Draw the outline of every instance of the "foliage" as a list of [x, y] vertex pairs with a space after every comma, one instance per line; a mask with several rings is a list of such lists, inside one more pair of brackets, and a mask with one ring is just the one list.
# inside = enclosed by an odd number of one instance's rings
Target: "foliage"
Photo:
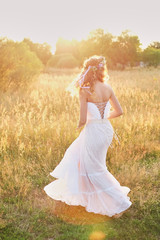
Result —
[[157, 67], [160, 63], [160, 49], [158, 48], [149, 47], [145, 49], [142, 54], [142, 60], [146, 63], [147, 63], [148, 66], [152, 66]]
[[55, 55], [59, 53], [70, 53], [78, 59], [79, 61], [80, 66], [82, 66], [84, 59], [96, 54], [97, 55], [101, 55], [105, 56], [108, 64], [107, 63], [108, 68], [112, 69], [117, 68], [117, 65], [121, 64], [123, 69], [128, 65], [134, 66], [136, 63], [138, 59], [138, 53], [140, 50], [140, 42], [138, 38], [138, 36], [130, 36], [127, 30], [123, 32], [120, 36], [116, 37], [109, 33], [105, 33], [104, 30], [99, 28], [90, 32], [86, 40], [83, 40], [79, 42], [77, 41], [71, 41], [60, 38], [57, 42], [56, 47], [56, 51]]
[[[74, 40], [70, 41], [62, 38], [59, 38], [56, 44], [56, 51], [48, 63], [49, 66], [55, 66], [55, 62], [60, 54], [70, 54], [76, 58], [79, 63], [79, 67], [82, 67], [84, 60], [89, 57], [93, 55], [101, 55], [105, 57], [107, 61], [107, 68], [112, 69], [124, 70], [128, 66], [132, 67], [137, 65], [141, 60], [148, 64], [148, 66], [152, 66], [156, 67], [160, 64], [159, 57], [159, 52], [160, 42], [154, 42], [147, 48], [143, 51], [140, 46], [141, 46], [140, 40], [139, 40], [138, 36], [134, 35], [130, 35], [128, 30], [124, 31], [120, 35], [116, 37], [100, 28], [97, 29], [92, 31], [88, 35], [87, 39], [79, 41]], [[67, 68], [67, 66], [64, 59], [64, 64]]]
[[160, 42], [155, 42], [151, 43], [148, 47], [159, 49], [160, 49]]
[[56, 54], [52, 56], [49, 60], [47, 64], [47, 67], [62, 68], [74, 68], [78, 66], [79, 66], [79, 62], [72, 54], [68, 53], [63, 53], [61, 54]]
[[66, 55], [64, 56], [65, 55], [61, 56], [61, 57], [58, 61], [56, 65], [56, 67], [61, 68], [74, 68], [78, 66], [79, 64], [76, 58], [73, 56], [69, 54]]
[[30, 39], [26, 38], [24, 38], [23, 42], [27, 44], [32, 52], [34, 52], [44, 65], [46, 65], [48, 61], [51, 57], [52, 55], [51, 50], [51, 46], [46, 43], [46, 42], [42, 44], [38, 43], [33, 43]]
[[65, 39], [61, 37], [59, 38], [58, 39], [56, 43], [56, 48], [55, 55], [59, 55], [67, 53], [72, 55], [76, 58], [80, 57], [79, 56], [79, 51], [78, 46], [77, 48], [79, 42], [76, 40], [74, 39], [70, 40], [72, 41], [68, 40]]
[[[61, 56], [61, 54], [58, 55], [57, 53], [57, 55], [55, 54], [51, 56], [47, 63], [47, 67], [56, 67], [57, 63], [59, 60]], [[67, 55], [68, 55], [68, 54], [67, 53]]]
[[6, 91], [10, 89], [15, 90], [19, 88], [20, 87], [26, 87], [33, 79], [37, 74], [39, 74], [43, 67], [42, 63], [40, 61], [34, 53], [30, 51], [28, 46], [25, 43], [21, 42], [20, 43], [5, 39], [1, 39], [0, 44], [0, 88], [2, 91]]
[[109, 56], [111, 59], [113, 66], [114, 66], [118, 63], [122, 64], [123, 68], [128, 65], [130, 66], [134, 66], [138, 58], [138, 53], [140, 50], [140, 42], [137, 36], [130, 36], [127, 31], [125, 31], [119, 36], [118, 36], [117, 40], [113, 42], [112, 46], [111, 55]]
[[140, 61], [142, 66], [152, 66], [157, 67], [160, 63], [159, 56], [160, 42], [154, 42], [149, 45], [146, 49], [142, 50], [141, 45], [139, 38], [135, 35], [131, 35], [128, 30], [123, 31], [119, 36], [114, 36], [110, 33], [104, 31], [104, 29], [99, 28], [89, 32], [87, 38], [80, 41], [75, 39], [69, 40], [59, 37], [56, 43], [56, 50], [54, 54], [51, 53], [51, 46], [46, 43], [46, 42], [42, 44], [38, 43], [33, 43], [29, 38], [25, 38], [22, 42], [28, 45], [31, 52], [35, 53], [45, 67], [54, 68], [69, 68], [82, 67], [84, 60], [88, 58], [93, 55], [101, 55], [106, 58], [107, 64], [108, 69], [117, 70], [123, 70], [127, 67], [134, 67], [140, 65]]

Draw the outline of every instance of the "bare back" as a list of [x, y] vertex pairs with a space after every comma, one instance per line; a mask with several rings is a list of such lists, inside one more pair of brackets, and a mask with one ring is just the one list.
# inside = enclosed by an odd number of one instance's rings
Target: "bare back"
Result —
[[111, 112], [109, 117], [108, 118], [108, 119], [116, 117], [122, 114], [123, 113], [122, 110], [121, 106], [117, 98], [114, 93], [113, 89], [112, 88], [109, 84], [103, 83], [99, 81], [97, 81], [94, 85], [94, 93], [92, 94], [88, 93], [85, 89], [80, 89], [79, 95], [80, 105], [80, 116], [78, 128], [83, 125], [85, 124], [87, 117], [87, 102], [91, 102], [96, 103], [97, 107], [98, 107], [102, 116], [103, 118], [103, 116], [105, 105], [106, 102], [110, 101], [111, 106], [113, 107], [114, 111]]
[[90, 102], [105, 102], [109, 101], [110, 98], [112, 93], [109, 85], [101, 82], [99, 81], [97, 81], [94, 86], [94, 93], [92, 94], [87, 93], [87, 101]]

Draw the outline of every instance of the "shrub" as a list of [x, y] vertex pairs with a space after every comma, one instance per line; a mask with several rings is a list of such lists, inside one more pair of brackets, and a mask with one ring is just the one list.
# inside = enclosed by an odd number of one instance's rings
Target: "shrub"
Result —
[[160, 49], [158, 49], [151, 47], [149, 47], [145, 49], [142, 54], [142, 59], [148, 66], [152, 66], [157, 67], [160, 63]]
[[52, 55], [50, 59], [49, 59], [47, 63], [47, 67], [56, 67], [57, 63], [59, 60], [61, 55]]
[[33, 43], [30, 39], [26, 38], [24, 38], [23, 42], [27, 44], [28, 45], [30, 50], [33, 51], [45, 66], [52, 55], [51, 50], [51, 46], [46, 43], [46, 42], [42, 44], [38, 43]]
[[51, 57], [47, 64], [48, 67], [65, 68], [74, 68], [79, 66], [79, 62], [72, 54], [68, 53], [63, 53], [65, 54], [56, 54]]
[[70, 55], [60, 58], [57, 64], [57, 67], [60, 68], [74, 68], [78, 66], [79, 64], [77, 59], [71, 55]]
[[0, 87], [1, 91], [14, 90], [18, 89], [20, 87], [22, 88], [27, 86], [33, 80], [36, 75], [40, 73], [43, 68], [43, 65], [36, 55], [32, 52], [30, 50], [26, 43], [19, 42], [15, 42], [11, 40], [0, 40]]

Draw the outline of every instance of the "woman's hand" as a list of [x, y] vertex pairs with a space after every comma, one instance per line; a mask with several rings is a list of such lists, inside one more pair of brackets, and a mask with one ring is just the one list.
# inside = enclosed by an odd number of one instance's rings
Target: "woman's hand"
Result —
[[80, 123], [80, 121], [76, 129], [77, 130], [84, 126], [86, 122], [84, 123]]

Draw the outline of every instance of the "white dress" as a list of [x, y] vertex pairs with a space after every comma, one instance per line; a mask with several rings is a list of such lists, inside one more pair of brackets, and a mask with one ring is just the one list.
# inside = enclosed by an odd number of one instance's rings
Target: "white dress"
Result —
[[72, 143], [66, 151], [61, 161], [50, 174], [52, 176], [57, 179], [45, 186], [44, 189], [47, 195], [56, 200], [59, 200], [69, 205], [80, 205], [85, 207], [86, 211], [109, 216], [112, 217], [112, 216], [128, 209], [132, 203], [127, 195], [130, 191], [130, 188], [121, 185], [108, 170], [106, 164], [106, 157], [108, 148], [110, 145], [115, 134], [112, 126], [110, 122], [107, 118], [111, 106], [109, 101], [107, 102], [98, 103], [88, 102], [87, 105], [87, 122], [80, 134]]

